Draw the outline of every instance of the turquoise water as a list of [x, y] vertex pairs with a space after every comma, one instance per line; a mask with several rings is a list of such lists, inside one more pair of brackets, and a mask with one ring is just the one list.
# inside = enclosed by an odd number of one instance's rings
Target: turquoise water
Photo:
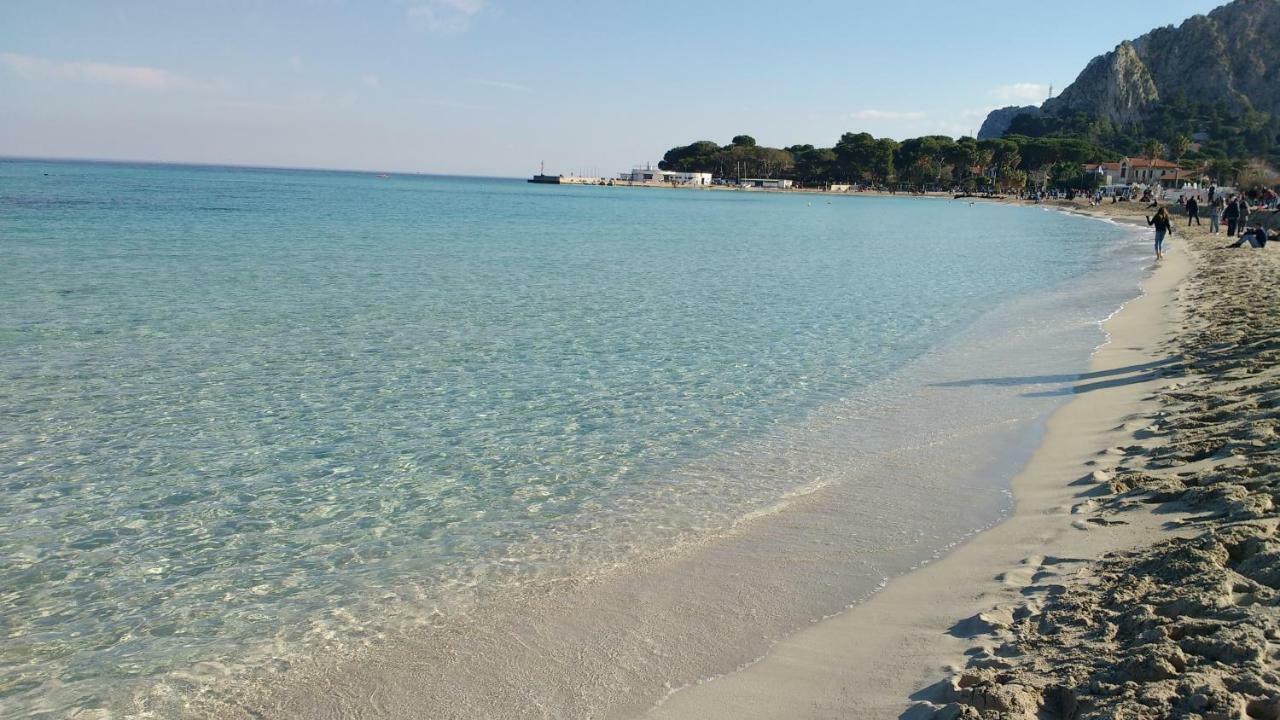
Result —
[[[996, 308], [1110, 267], [1123, 267], [1126, 290], [1137, 278], [1136, 256], [1115, 226], [1028, 209], [935, 201], [533, 185], [507, 180], [169, 166], [5, 161], [0, 163], [0, 594], [0, 706], [19, 716], [61, 716], [72, 709], [117, 709], [142, 684], [180, 668], [244, 666], [265, 662], [245, 648], [268, 640], [276, 657], [369, 641], [369, 623], [343, 620], [408, 612], [440, 624], [502, 588], [545, 583], [624, 564], [633, 555], [721, 529], [813, 480], [784, 473], [745, 473], [740, 483], [689, 470], [729, 451], [792, 436], [815, 413], [841, 403], [872, 403], [877, 385]], [[1095, 309], [1105, 317], [1117, 299], [1104, 293]]]

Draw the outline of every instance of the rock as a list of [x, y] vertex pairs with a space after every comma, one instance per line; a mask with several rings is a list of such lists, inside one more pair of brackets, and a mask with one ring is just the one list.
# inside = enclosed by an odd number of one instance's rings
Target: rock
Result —
[[1065, 89], [1061, 95], [1046, 102], [1044, 108], [1046, 112], [1057, 114], [1070, 114], [1078, 111], [1104, 117], [1119, 125], [1131, 124], [1141, 119], [1143, 112], [1159, 99], [1160, 94], [1150, 72], [1131, 42], [1125, 40], [1111, 52], [1093, 59], [1072, 84]]
[[990, 112], [978, 131], [977, 140], [1001, 138], [1010, 126], [1014, 118], [1020, 115], [1029, 115], [1033, 117], [1039, 117], [1042, 113], [1040, 107], [1034, 106], [1009, 106], [997, 109]]
[[[1059, 96], [1046, 101], [1039, 110], [1046, 114], [1065, 115], [1079, 111], [1125, 125], [1137, 121], [1153, 103], [1180, 93], [1196, 101], [1223, 105], [1236, 114], [1250, 109], [1280, 114], [1280, 84], [1274, 81], [1280, 74], [1280, 53], [1274, 52], [1274, 36], [1280, 25], [1280, 4], [1271, 0], [1235, 0], [1204, 15], [1192, 16], [1176, 28], [1166, 25], [1131, 41], [1124, 41], [1112, 51], [1094, 58], [1073, 82]], [[982, 130], [1004, 131], [1016, 115], [1028, 112], [1027, 107], [993, 110]]]

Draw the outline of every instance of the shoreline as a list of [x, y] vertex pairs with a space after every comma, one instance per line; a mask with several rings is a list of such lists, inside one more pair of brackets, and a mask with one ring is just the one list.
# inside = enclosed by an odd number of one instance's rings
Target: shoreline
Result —
[[[300, 668], [294, 679], [232, 701], [217, 716], [338, 717], [353, 709], [353, 698], [377, 695], [384, 716], [420, 716], [452, 706], [491, 717], [525, 716], [521, 706], [554, 709], [564, 716], [634, 717], [648, 711], [666, 690], [757, 661], [774, 643], [819, 617], [831, 617], [880, 590], [885, 580], [912, 572], [999, 520], [1008, 502], [1007, 483], [1038, 441], [1045, 415], [1064, 401], [1054, 392], [1013, 405], [966, 411], [948, 420], [938, 416], [939, 400], [977, 407], [993, 394], [973, 373], [1022, 374], [1039, 370], [1074, 374], [1103, 338], [1095, 320], [1114, 307], [1077, 283], [1090, 276], [1088, 288], [1101, 287], [1094, 272], [1036, 292], [1031, 299], [992, 310], [1001, 319], [976, 324], [953, 340], [964, 362], [953, 367], [946, 353], [932, 359], [921, 380], [917, 367], [903, 369], [922, 389], [900, 401], [911, 413], [882, 428], [880, 414], [861, 421], [895, 443], [863, 458], [853, 471], [860, 481], [819, 488], [794, 500], [763, 523], [745, 523], [721, 536], [661, 558], [651, 558], [614, 577], [594, 578], [546, 602], [494, 608], [474, 625], [444, 629], [425, 638], [403, 637], [372, 655], [343, 661], [337, 673], [327, 667]], [[1018, 318], [1017, 345], [1079, 349], [1064, 357], [1055, 352], [1035, 364], [1004, 357], [1012, 347], [988, 329], [1005, 327], [1010, 316]], [[1065, 312], [1075, 321], [1024, 327], [1029, 316], [1048, 320]], [[1135, 277], [1134, 284], [1104, 296], [1118, 301], [1138, 293]], [[965, 381], [958, 387], [933, 387], [926, 380]], [[865, 498], [881, 498], [888, 491], [891, 502], [867, 504]], [[1022, 388], [1005, 388], [1001, 394], [1022, 394]], [[318, 685], [337, 697], [320, 696]]]
[[[948, 679], [963, 669], [967, 654], [994, 653], [994, 645], [976, 650], [977, 638], [1023, 600], [1031, 584], [1064, 574], [1072, 561], [1148, 544], [1163, 536], [1166, 517], [1131, 512], [1123, 526], [1089, 522], [1090, 500], [1081, 497], [1079, 481], [1097, 461], [1099, 451], [1125, 444], [1129, 421], [1146, 407], [1145, 397], [1167, 381], [1156, 364], [1164, 361], [1161, 345], [1168, 340], [1183, 311], [1177, 296], [1193, 265], [1185, 245], [1168, 254], [1164, 263], [1142, 283], [1143, 294], [1127, 303], [1102, 324], [1110, 339], [1093, 354], [1086, 377], [1101, 379], [1077, 385], [1077, 395], [1049, 418], [1046, 432], [1027, 465], [1013, 480], [1015, 512], [995, 527], [979, 533], [940, 560], [895, 579], [867, 601], [786, 638], [752, 666], [673, 694], [643, 717], [654, 720], [793, 717], [932, 718], [935, 705], [947, 701]], [[1078, 214], [1125, 223], [1125, 218], [1078, 209]]]

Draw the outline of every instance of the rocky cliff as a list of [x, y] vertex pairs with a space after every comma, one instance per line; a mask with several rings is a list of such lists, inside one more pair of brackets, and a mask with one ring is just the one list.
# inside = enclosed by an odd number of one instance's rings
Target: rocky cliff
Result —
[[1117, 124], [1128, 124], [1140, 119], [1142, 111], [1159, 98], [1159, 91], [1148, 68], [1139, 55], [1134, 44], [1125, 41], [1110, 53], [1094, 58], [1072, 84], [1065, 89], [1062, 94], [1045, 102], [1044, 112], [1056, 114], [1066, 114], [1079, 111], [1092, 115], [1106, 116]]
[[[1080, 111], [1121, 124], [1133, 123], [1155, 102], [1183, 91], [1190, 101], [1222, 102], [1236, 112], [1252, 109], [1280, 115], [1280, 0], [1235, 0], [1204, 15], [1193, 16], [1177, 27], [1161, 27], [1093, 59], [1070, 86], [1042, 106], [1044, 113], [1065, 114]], [[1014, 116], [999, 118], [1005, 128]], [[1007, 108], [994, 111], [988, 120], [999, 114], [1006, 114]]]
[[1009, 106], [992, 111], [986, 118], [978, 132], [977, 139], [1000, 138], [1009, 127], [1015, 117], [1024, 114], [1039, 116], [1041, 112], [1040, 106]]

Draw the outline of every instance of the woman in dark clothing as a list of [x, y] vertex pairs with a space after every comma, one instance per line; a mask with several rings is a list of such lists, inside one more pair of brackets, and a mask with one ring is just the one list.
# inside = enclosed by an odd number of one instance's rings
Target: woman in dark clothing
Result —
[[1228, 237], [1234, 237], [1236, 233], [1237, 225], [1240, 219], [1240, 203], [1237, 197], [1233, 196], [1223, 212], [1223, 218], [1227, 224], [1227, 233]]
[[1155, 230], [1155, 249], [1157, 260], [1163, 257], [1162, 247], [1165, 236], [1173, 233], [1173, 228], [1167, 210], [1162, 207], [1157, 211], [1154, 217], [1147, 217], [1148, 226], [1154, 226]]
[[1200, 220], [1198, 214], [1198, 201], [1194, 195], [1187, 200], [1185, 207], [1186, 213], [1188, 217], [1188, 227], [1190, 226], [1193, 220], [1198, 227], [1200, 224]]

